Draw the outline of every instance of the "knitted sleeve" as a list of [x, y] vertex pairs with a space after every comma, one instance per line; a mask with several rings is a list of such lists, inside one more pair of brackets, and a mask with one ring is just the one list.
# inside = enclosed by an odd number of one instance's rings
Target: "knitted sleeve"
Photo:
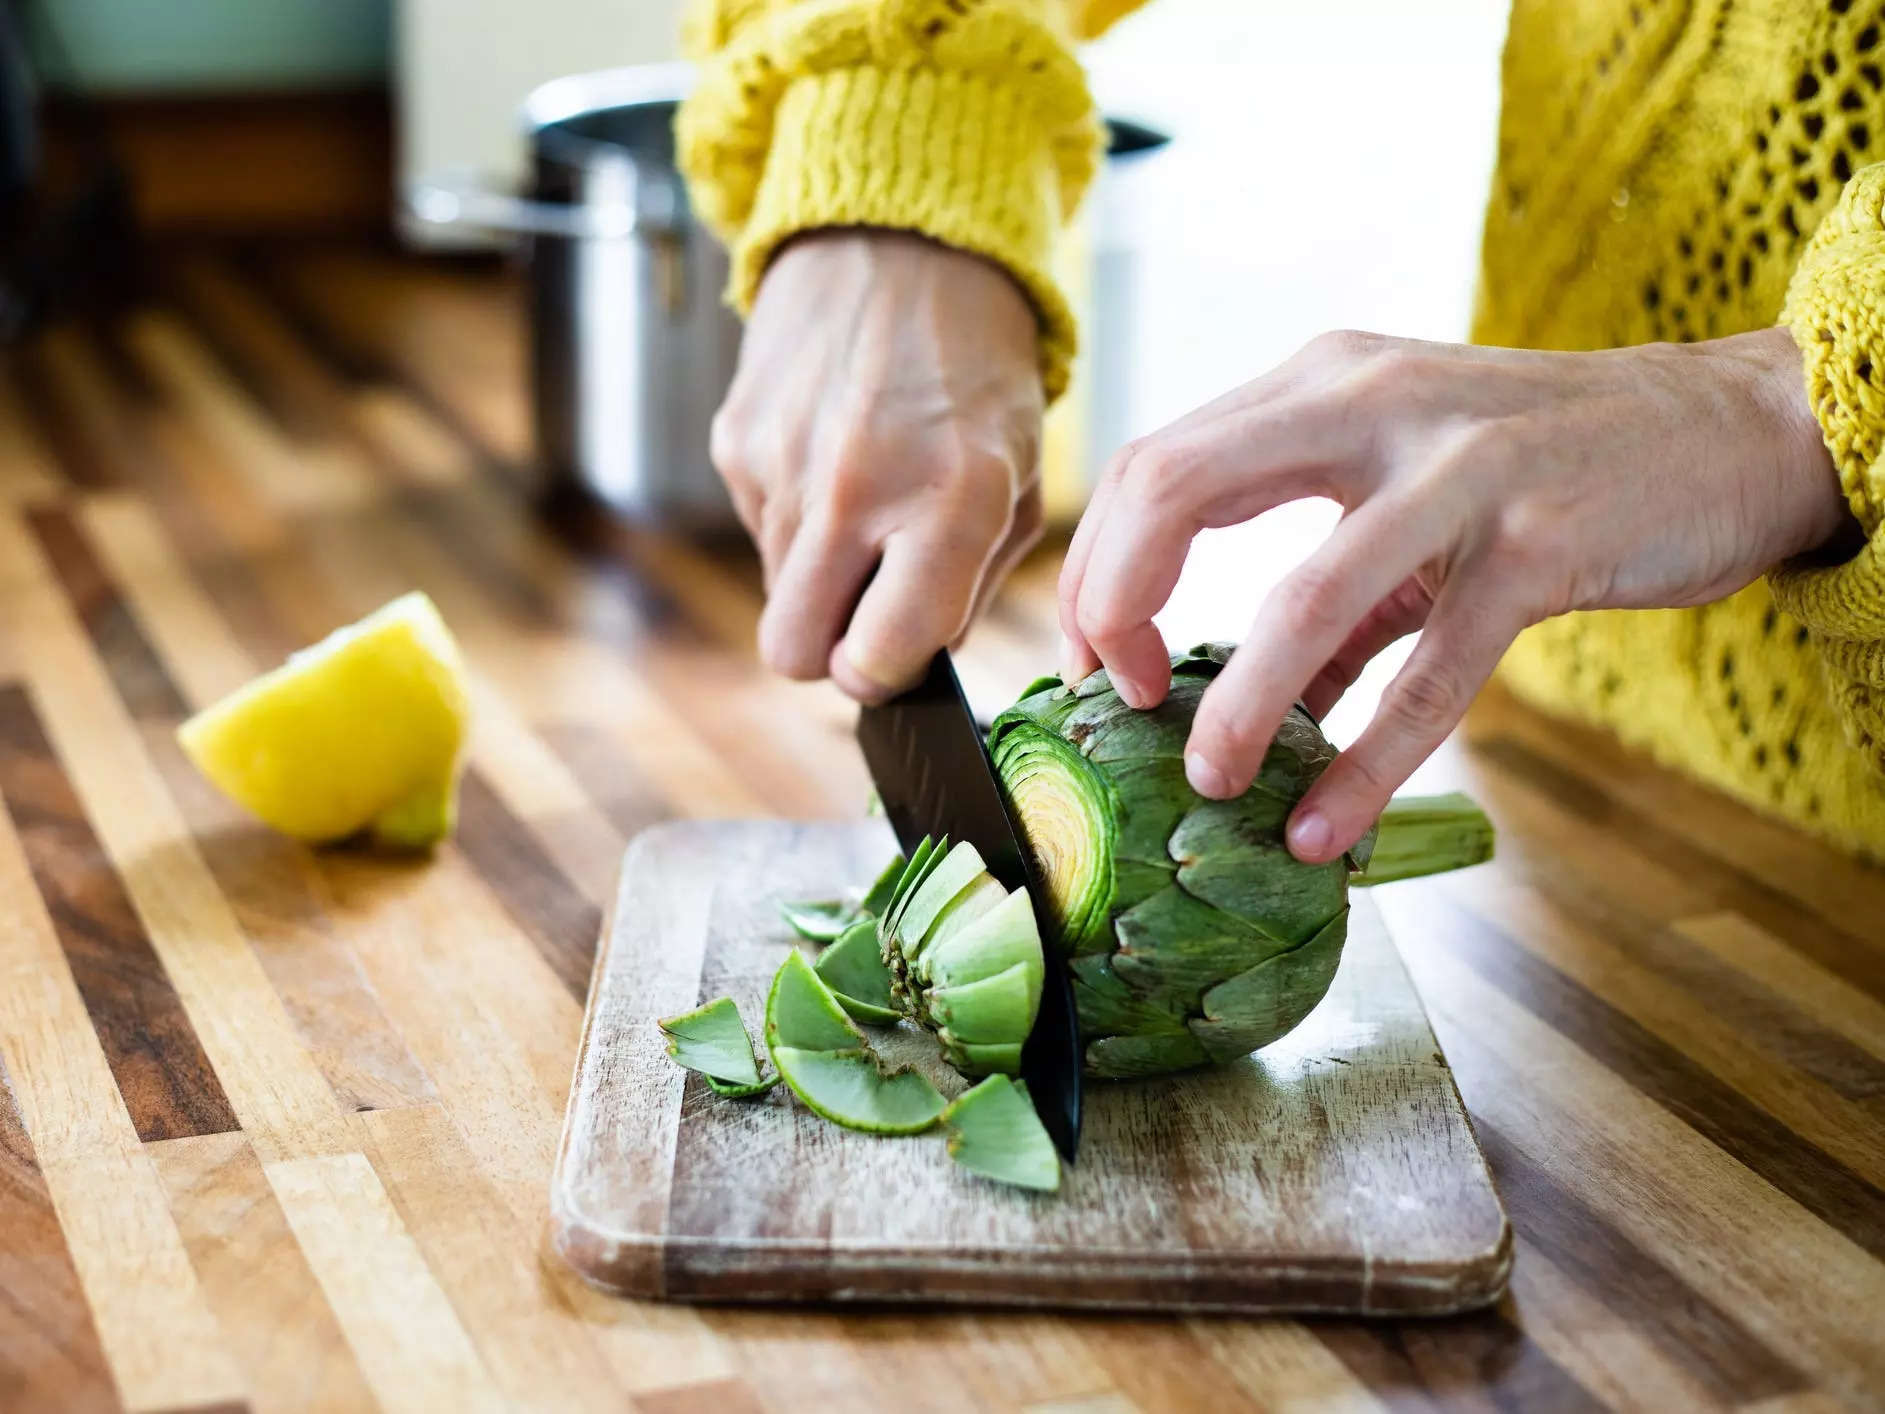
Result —
[[1885, 770], [1885, 163], [1863, 169], [1849, 181], [1838, 204], [1819, 225], [1792, 279], [1783, 315], [1803, 353], [1809, 396], [1850, 506], [1867, 537], [1860, 552], [1835, 566], [1791, 563], [1769, 575], [1777, 602], [1808, 629], [1829, 671], [1837, 705], [1852, 740], [1880, 770]]
[[679, 153], [697, 209], [733, 252], [730, 299], [745, 311], [774, 252], [791, 234], [820, 227], [869, 225], [914, 231], [1002, 263], [1025, 289], [1040, 319], [1043, 376], [1050, 398], [1063, 389], [1076, 340], [1072, 316], [1050, 270], [1055, 234], [1081, 198], [1101, 155], [1100, 127], [1072, 44], [1097, 32], [1140, 0], [690, 0], [683, 36], [701, 74], [677, 124]]

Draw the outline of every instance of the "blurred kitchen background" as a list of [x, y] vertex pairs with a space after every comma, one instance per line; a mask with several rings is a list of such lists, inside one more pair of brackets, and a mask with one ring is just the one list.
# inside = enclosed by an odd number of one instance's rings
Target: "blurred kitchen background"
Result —
[[[14, 152], [28, 194], [15, 191], [4, 320], [16, 326], [107, 289], [151, 242], [365, 242], [425, 267], [463, 268], [506, 289], [513, 351], [536, 322], [535, 359], [497, 359], [481, 375], [513, 382], [487, 413], [507, 436], [546, 431], [561, 464], [613, 448], [614, 498], [658, 519], [675, 487], [699, 476], [686, 455], [717, 395], [715, 355], [666, 330], [684, 314], [701, 324], [701, 270], [675, 254], [673, 197], [645, 169], [663, 155], [647, 147], [629, 164], [597, 155], [621, 126], [581, 120], [583, 105], [619, 101], [637, 85], [540, 87], [566, 74], [675, 61], [679, 0], [36, 0], [16, 5], [12, 109], [39, 116], [39, 149]], [[1068, 517], [1113, 446], [1274, 365], [1323, 328], [1355, 326], [1433, 338], [1460, 338], [1467, 324], [1483, 195], [1492, 157], [1503, 0], [1348, 0], [1313, 6], [1273, 0], [1156, 0], [1088, 52], [1097, 95], [1124, 135], [1171, 141], [1115, 162], [1067, 250], [1067, 273], [1091, 312], [1077, 392], [1058, 413], [1046, 468], [1054, 504]], [[1330, 524], [1331, 508], [1307, 504], [1202, 540], [1163, 624], [1171, 641], [1239, 635], [1265, 590]], [[536, 112], [585, 138], [574, 185], [557, 186], [520, 125], [519, 111], [536, 92]], [[534, 187], [566, 208], [543, 221], [503, 199]], [[496, 237], [466, 220], [566, 232]], [[633, 266], [598, 250], [653, 244]], [[637, 504], [634, 479], [653, 476], [659, 495]], [[478, 366], [477, 350], [458, 348], [435, 356]], [[540, 384], [534, 419], [521, 380]], [[595, 204], [592, 216], [567, 209], [572, 196]], [[138, 240], [116, 225], [128, 205]], [[668, 70], [647, 92], [684, 80]], [[1358, 724], [1338, 715], [1338, 738]]]

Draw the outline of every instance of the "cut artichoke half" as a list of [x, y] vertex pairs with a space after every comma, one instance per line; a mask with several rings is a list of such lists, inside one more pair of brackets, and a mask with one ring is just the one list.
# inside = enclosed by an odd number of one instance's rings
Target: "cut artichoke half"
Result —
[[946, 1101], [925, 1076], [911, 1069], [886, 1070], [835, 994], [796, 948], [785, 959], [773, 980], [766, 1007], [765, 1040], [775, 1068], [799, 1100], [822, 1117], [849, 1129], [884, 1135], [915, 1134], [934, 1126]]
[[1021, 1048], [1038, 1015], [1044, 978], [1044, 956], [1032, 904], [1025, 890], [1006, 891], [987, 871], [979, 854], [969, 843], [924, 842], [915, 851], [877, 928], [880, 952], [896, 1007], [935, 1033], [950, 1064], [970, 1075], [1018, 1072]]
[[752, 1044], [731, 997], [719, 997], [690, 1012], [660, 1020], [656, 1023], [667, 1039], [667, 1052], [677, 1064], [701, 1074], [714, 1093], [731, 1098], [746, 1098], [763, 1093], [777, 1083], [778, 1075], [761, 1080]]
[[968, 1170], [996, 1181], [1044, 1192], [1058, 1191], [1061, 1178], [1060, 1159], [1034, 1108], [1024, 1084], [1003, 1074], [991, 1075], [950, 1103], [942, 1113], [949, 1156]]
[[907, 861], [898, 853], [863, 894], [851, 894], [839, 899], [783, 902], [780, 906], [781, 915], [795, 933], [809, 941], [820, 943], [833, 943], [850, 927], [861, 920], [874, 919], [887, 907]]
[[1045, 911], [1054, 924], [1048, 945], [1070, 969], [1088, 1073], [1112, 1078], [1157, 1074], [1241, 1057], [1292, 1029], [1325, 995], [1340, 959], [1350, 881], [1371, 883], [1458, 868], [1490, 858], [1493, 830], [1483, 813], [1464, 796], [1396, 802], [1347, 857], [1315, 866], [1296, 861], [1283, 842], [1287, 816], [1337, 754], [1307, 710], [1297, 705], [1284, 719], [1251, 786], [1236, 800], [1209, 800], [1191, 791], [1182, 756], [1198, 704], [1232, 651], [1226, 645], [1204, 645], [1172, 658], [1172, 688], [1161, 705], [1141, 712], [1125, 704], [1102, 670], [1073, 685], [1041, 678], [990, 729], [990, 755], [1046, 890]]
[[847, 1015], [864, 1025], [892, 1025], [901, 1017], [893, 996], [891, 974], [881, 955], [876, 920], [863, 917], [847, 927], [841, 936], [821, 954], [813, 969], [830, 988]]

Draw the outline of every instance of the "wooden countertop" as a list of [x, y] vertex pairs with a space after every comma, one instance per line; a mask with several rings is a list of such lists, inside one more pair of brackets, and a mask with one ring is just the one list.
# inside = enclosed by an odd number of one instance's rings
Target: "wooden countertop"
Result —
[[[1824, 1409], [1885, 1401], [1885, 877], [1493, 695], [1439, 769], [1483, 801], [1503, 829], [1499, 862], [1467, 874], [1378, 891], [1453, 1067], [1519, 1235], [1511, 1295], [1495, 1312], [1423, 1325], [700, 1309], [623, 1305], [591, 1293], [543, 1253], [545, 1195], [601, 906], [627, 838], [668, 815], [848, 815], [866, 787], [836, 694], [764, 677], [749, 648], [759, 597], [749, 562], [642, 533], [555, 531], [522, 512], [525, 417], [516, 290], [492, 269], [424, 267], [362, 250], [170, 256], [153, 302], [128, 318], [57, 330], [0, 368], [0, 1328], [0, 1409], [268, 1409], [1033, 1410], [1086, 1414], [1202, 1408]], [[425, 866], [301, 850], [246, 823], [195, 779], [170, 739], [177, 720], [299, 645], [416, 583], [433, 593], [476, 667], [478, 723], [457, 839]], [[1052, 653], [1051, 556], [1028, 565], [963, 659], [972, 693], [994, 701]]]

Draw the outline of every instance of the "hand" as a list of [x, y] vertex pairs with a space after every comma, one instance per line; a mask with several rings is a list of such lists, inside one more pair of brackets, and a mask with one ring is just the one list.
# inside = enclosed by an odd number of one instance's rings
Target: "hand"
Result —
[[1072, 678], [1104, 665], [1125, 701], [1138, 708], [1161, 701], [1170, 683], [1166, 650], [1151, 619], [1173, 590], [1193, 536], [1306, 496], [1333, 498], [1345, 513], [1328, 540], [1271, 592], [1245, 642], [1202, 699], [1187, 746], [1187, 777], [1203, 795], [1228, 798], [1248, 787], [1289, 704], [1299, 696], [1320, 716], [1384, 647], [1418, 629], [1423, 635], [1361, 736], [1334, 762], [1294, 812], [1287, 837], [1293, 854], [1312, 863], [1334, 858], [1364, 834], [1391, 794], [1451, 730], [1521, 629], [1567, 610], [1698, 605], [1734, 592], [1783, 559], [1826, 544], [1851, 521], [1807, 400], [1798, 350], [1784, 328], [1694, 345], [1655, 345], [1592, 353], [1550, 353], [1453, 346], [1349, 333], [1321, 336], [1286, 364], [1126, 449], [1112, 464], [1072, 541], [1060, 583], [1060, 613]]
[[759, 655], [773, 669], [796, 678], [830, 677], [859, 700], [876, 700], [918, 678], [937, 649], [959, 640], [986, 599], [1039, 537], [1042, 520], [1037, 465], [1043, 403], [1034, 312], [1016, 283], [993, 263], [914, 236], [884, 231], [833, 231], [804, 236], [787, 246], [767, 271], [746, 330], [737, 375], [713, 426], [712, 455], [762, 559], [769, 598], [759, 625]]

